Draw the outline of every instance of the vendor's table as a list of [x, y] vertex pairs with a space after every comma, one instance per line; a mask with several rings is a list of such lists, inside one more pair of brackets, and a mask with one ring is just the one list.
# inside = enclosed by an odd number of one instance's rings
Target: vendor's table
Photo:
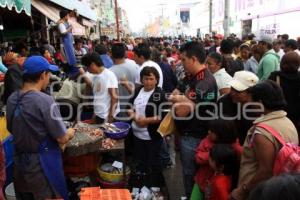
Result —
[[[76, 169], [83, 170], [84, 166], [88, 166], [86, 171], [90, 173], [92, 173], [92, 171], [97, 171], [97, 166], [99, 166], [99, 161], [100, 161], [99, 157], [101, 157], [101, 154], [111, 152], [117, 152], [115, 151], [121, 152], [122, 156], [123, 168], [123, 174], [124, 182], [126, 182], [126, 172], [125, 143], [125, 139], [115, 140], [115, 144], [109, 149], [106, 149], [102, 147], [102, 140], [106, 138], [106, 135], [102, 138], [98, 138], [97, 141], [83, 145], [78, 145], [78, 138], [74, 138], [79, 136], [75, 134], [75, 136], [66, 147], [64, 153], [64, 158], [65, 171], [67, 175], [77, 175], [73, 173], [69, 173], [68, 169], [75, 169], [73, 168], [75, 167], [71, 165], [76, 165]], [[83, 175], [82, 173], [79, 175]], [[73, 141], [75, 140], [76, 142]], [[89, 162], [90, 164], [87, 163]]]

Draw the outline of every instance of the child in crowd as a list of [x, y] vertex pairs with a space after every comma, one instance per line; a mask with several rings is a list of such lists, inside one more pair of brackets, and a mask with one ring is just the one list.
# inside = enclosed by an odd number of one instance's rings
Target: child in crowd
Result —
[[[196, 163], [200, 166], [198, 170], [195, 177], [195, 183], [191, 199], [193, 200], [200, 199], [194, 197], [200, 195], [194, 195], [200, 190], [202, 194], [205, 190], [205, 186], [208, 179], [209, 180], [213, 177], [215, 173], [214, 169], [210, 167], [209, 162], [209, 153], [213, 146], [217, 144], [226, 144], [232, 146], [239, 158], [242, 153], [242, 149], [237, 138], [237, 130], [234, 121], [221, 119], [215, 119], [217, 120], [210, 121], [208, 125], [208, 133], [207, 137], [202, 140], [196, 150], [195, 159]], [[238, 169], [237, 172], [238, 174]]]
[[239, 165], [237, 152], [228, 144], [217, 144], [210, 150], [209, 157], [209, 165], [214, 172], [214, 175], [209, 179], [208, 179], [204, 185], [204, 198], [207, 200], [228, 200], [231, 191], [237, 183], [238, 179], [238, 171]]

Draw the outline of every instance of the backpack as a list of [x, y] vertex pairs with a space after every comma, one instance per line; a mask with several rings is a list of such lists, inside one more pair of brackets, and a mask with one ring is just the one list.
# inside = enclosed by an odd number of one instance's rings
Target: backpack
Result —
[[300, 171], [300, 147], [294, 144], [285, 142], [278, 132], [271, 127], [265, 124], [259, 123], [261, 124], [256, 125], [256, 127], [262, 128], [271, 134], [280, 142], [282, 146], [276, 156], [273, 168], [273, 175], [279, 175], [285, 173], [299, 173]]

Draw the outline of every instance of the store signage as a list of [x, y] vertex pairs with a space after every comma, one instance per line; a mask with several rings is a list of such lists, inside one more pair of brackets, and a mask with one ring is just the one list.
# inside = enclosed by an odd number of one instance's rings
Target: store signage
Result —
[[273, 23], [275, 24], [270, 24], [265, 26], [260, 29], [260, 36], [266, 35], [272, 37], [272, 38], [276, 36], [280, 33], [280, 29], [279, 24]]

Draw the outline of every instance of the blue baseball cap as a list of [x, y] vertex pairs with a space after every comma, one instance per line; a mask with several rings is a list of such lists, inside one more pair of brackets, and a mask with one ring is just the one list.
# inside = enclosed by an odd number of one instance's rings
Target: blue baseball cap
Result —
[[33, 74], [41, 72], [46, 71], [56, 72], [60, 70], [59, 69], [58, 66], [54, 65], [51, 65], [44, 57], [40, 56], [32, 56], [28, 58], [27, 58], [24, 63], [24, 74]]

